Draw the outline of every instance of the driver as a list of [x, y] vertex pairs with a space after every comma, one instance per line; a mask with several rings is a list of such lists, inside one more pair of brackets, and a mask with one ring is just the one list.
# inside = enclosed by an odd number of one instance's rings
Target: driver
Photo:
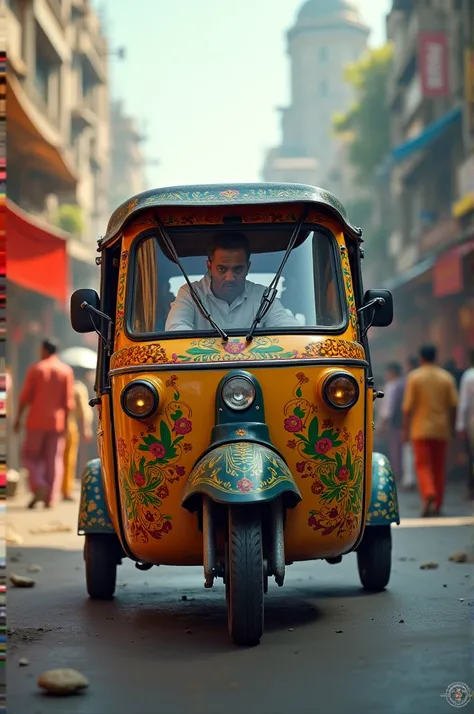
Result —
[[[250, 327], [259, 307], [265, 288], [246, 279], [251, 266], [249, 245], [245, 236], [238, 232], [224, 232], [215, 235], [208, 255], [207, 266], [208, 272], [202, 279], [193, 283], [194, 288], [214, 320], [223, 330], [246, 329]], [[179, 289], [176, 299], [172, 304], [165, 326], [166, 331], [197, 330], [209, 330], [209, 323], [202, 315], [190, 294], [189, 286], [186, 284]], [[280, 300], [276, 299], [258, 327], [274, 328], [300, 326], [298, 320], [283, 307]]]

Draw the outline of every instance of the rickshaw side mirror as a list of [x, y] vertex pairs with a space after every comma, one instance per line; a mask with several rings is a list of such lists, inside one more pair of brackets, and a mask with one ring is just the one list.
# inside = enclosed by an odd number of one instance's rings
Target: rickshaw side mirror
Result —
[[96, 310], [99, 310], [100, 304], [100, 299], [98, 293], [92, 289], [78, 289], [71, 295], [70, 306], [70, 318], [72, 327], [75, 332], [83, 334], [94, 332], [94, 326], [90, 311], [84, 308], [82, 304], [86, 303]]
[[394, 314], [393, 305], [393, 297], [390, 291], [383, 289], [367, 290], [364, 296], [363, 310], [369, 313], [368, 322], [370, 326], [379, 327], [384, 327], [388, 326], [392, 323]]

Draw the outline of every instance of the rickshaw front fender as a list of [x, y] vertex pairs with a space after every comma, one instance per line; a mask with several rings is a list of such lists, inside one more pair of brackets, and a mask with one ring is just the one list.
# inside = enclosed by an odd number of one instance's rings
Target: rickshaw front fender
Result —
[[272, 501], [281, 496], [288, 507], [293, 507], [303, 499], [290, 469], [281, 456], [271, 448], [255, 441], [232, 441], [234, 442], [217, 445], [209, 450], [195, 465], [189, 476], [182, 501], [182, 506], [191, 512], [196, 511], [202, 496], [206, 496], [216, 503], [233, 505], [239, 504], [262, 503]]
[[81, 479], [81, 493], [78, 523], [78, 534], [83, 535], [90, 533], [116, 533], [110, 518], [106, 503], [103, 486], [101, 464], [100, 459], [98, 458], [88, 462], [83, 472]]
[[398, 500], [396, 483], [391, 465], [387, 457], [380, 453], [374, 452], [372, 462], [372, 482], [371, 499], [366, 522], [367, 527], [373, 526], [388, 525], [392, 523], [400, 524]]

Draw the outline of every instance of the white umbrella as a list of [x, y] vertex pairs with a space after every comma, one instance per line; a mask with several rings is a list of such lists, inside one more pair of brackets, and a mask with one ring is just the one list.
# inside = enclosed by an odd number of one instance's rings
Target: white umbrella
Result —
[[97, 363], [97, 353], [90, 349], [85, 347], [72, 347], [64, 350], [59, 354], [59, 358], [68, 365], [74, 368], [80, 368], [88, 370], [95, 370]]

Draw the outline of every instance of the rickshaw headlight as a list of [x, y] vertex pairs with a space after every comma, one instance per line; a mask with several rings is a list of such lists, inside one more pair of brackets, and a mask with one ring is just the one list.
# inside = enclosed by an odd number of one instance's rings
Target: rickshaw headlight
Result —
[[347, 409], [352, 407], [357, 401], [359, 397], [359, 386], [356, 380], [352, 375], [343, 373], [337, 373], [329, 376], [325, 381], [323, 388], [323, 396], [327, 404], [332, 407], [338, 409]]
[[222, 389], [222, 398], [227, 407], [233, 410], [240, 411], [249, 408], [254, 402], [256, 395], [256, 391], [255, 387], [251, 381], [245, 377], [237, 376], [239, 377], [231, 377], [224, 385]]
[[156, 388], [150, 383], [146, 381], [135, 381], [126, 386], [122, 392], [121, 397], [121, 404], [124, 411], [128, 416], [137, 419], [145, 419], [152, 415], [157, 410], [159, 403], [159, 397]]

